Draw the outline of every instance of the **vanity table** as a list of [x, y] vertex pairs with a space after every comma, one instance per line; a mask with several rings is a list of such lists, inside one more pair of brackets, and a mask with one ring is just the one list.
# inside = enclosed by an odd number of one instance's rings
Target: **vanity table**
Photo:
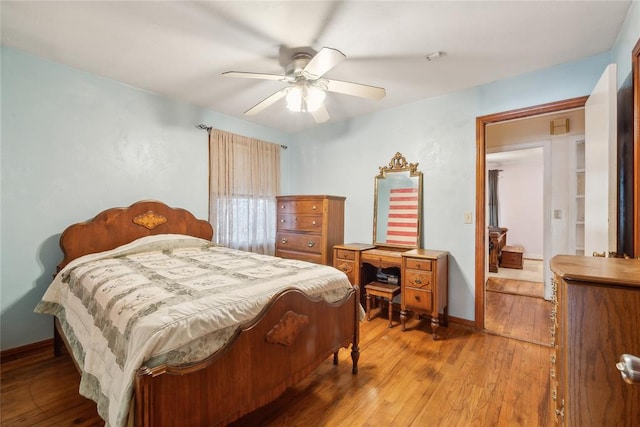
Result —
[[355, 243], [334, 246], [334, 266], [347, 274], [350, 281], [354, 286], [359, 286], [363, 297], [362, 304], [366, 305], [364, 286], [376, 280], [376, 272], [379, 268], [388, 270], [396, 268], [400, 278], [401, 296], [401, 310], [400, 314], [402, 330], [406, 331], [406, 321], [411, 313], [430, 316], [433, 340], [439, 338], [437, 331], [440, 325], [448, 326], [448, 252], [423, 249], [404, 250], [380, 248], [373, 245]]
[[353, 285], [361, 288], [362, 305], [366, 305], [367, 294], [365, 286], [372, 283], [387, 283], [400, 286], [401, 309], [400, 314], [403, 332], [410, 313], [430, 316], [433, 339], [438, 339], [437, 331], [440, 325], [448, 326], [448, 252], [420, 249], [422, 208], [422, 173], [416, 169], [418, 164], [408, 163], [400, 153], [396, 153], [387, 166], [379, 167], [380, 173], [375, 177], [373, 239], [373, 244], [354, 243], [334, 245], [334, 266], [345, 273]]

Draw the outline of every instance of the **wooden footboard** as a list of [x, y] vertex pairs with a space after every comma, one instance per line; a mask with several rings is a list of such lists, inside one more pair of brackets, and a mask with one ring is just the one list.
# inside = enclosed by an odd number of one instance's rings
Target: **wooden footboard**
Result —
[[331, 304], [321, 300], [313, 300], [298, 290], [288, 289], [276, 295], [256, 319], [238, 330], [226, 346], [205, 360], [196, 364], [175, 367], [163, 365], [150, 369], [144, 367], [139, 370], [136, 378], [135, 401], [135, 425], [149, 427], [185, 425], [192, 426], [208, 426], [224, 425], [276, 399], [286, 388], [295, 384], [309, 374], [333, 353], [336, 364], [338, 349], [352, 345], [353, 374], [357, 373], [360, 310], [358, 289], [354, 288], [341, 302]]

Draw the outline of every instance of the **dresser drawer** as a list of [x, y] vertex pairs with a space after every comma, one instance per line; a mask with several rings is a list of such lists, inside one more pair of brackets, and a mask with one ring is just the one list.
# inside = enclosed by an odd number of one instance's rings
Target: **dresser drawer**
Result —
[[279, 200], [278, 203], [277, 210], [278, 214], [284, 213], [291, 214], [316, 214], [314, 213], [323, 214], [323, 200]]
[[295, 251], [285, 250], [276, 249], [275, 255], [282, 258], [289, 259], [299, 260], [318, 264], [322, 264], [322, 255], [317, 253], [299, 252]]
[[323, 238], [319, 235], [306, 234], [288, 233], [282, 233], [277, 233], [276, 242], [276, 249], [281, 250], [287, 250], [303, 252], [318, 253], [322, 251], [321, 243]]
[[309, 215], [287, 214], [279, 214], [277, 217], [277, 228], [285, 230], [295, 230], [316, 232], [320, 233], [322, 229], [323, 219], [322, 215]]
[[432, 261], [430, 260], [410, 258], [406, 258], [405, 261], [406, 268], [413, 269], [429, 271], [433, 270], [432, 269]]
[[337, 259], [355, 261], [355, 257], [356, 255], [354, 251], [345, 250], [341, 249], [336, 249], [335, 252], [335, 256]]
[[368, 250], [362, 253], [361, 258], [361, 263], [366, 264], [370, 264], [377, 267], [381, 268], [398, 267], [401, 262], [401, 257], [400, 252], [387, 251], [375, 249], [371, 249], [373, 250]]
[[404, 288], [402, 292], [404, 304], [405, 304], [407, 308], [411, 308], [421, 310], [428, 312], [432, 310], [433, 305], [432, 300], [432, 292], [425, 290], [410, 288]]
[[418, 270], [405, 270], [405, 274], [406, 286], [419, 289], [432, 291], [432, 273]]
[[344, 272], [347, 276], [351, 284], [355, 284], [355, 264], [356, 263], [342, 260], [334, 260], [335, 268], [339, 270]]

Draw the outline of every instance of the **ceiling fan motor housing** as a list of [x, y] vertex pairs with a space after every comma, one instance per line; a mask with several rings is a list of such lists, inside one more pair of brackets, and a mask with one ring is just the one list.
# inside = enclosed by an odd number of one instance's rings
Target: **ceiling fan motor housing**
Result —
[[302, 52], [293, 55], [291, 63], [285, 67], [285, 75], [289, 77], [300, 77], [305, 68], [312, 58], [310, 54]]

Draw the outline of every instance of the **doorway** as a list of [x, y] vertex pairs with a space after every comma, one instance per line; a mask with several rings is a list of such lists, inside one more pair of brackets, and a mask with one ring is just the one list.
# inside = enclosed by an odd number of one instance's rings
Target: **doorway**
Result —
[[[485, 329], [485, 307], [486, 303], [485, 288], [487, 269], [487, 257], [488, 239], [486, 211], [486, 195], [487, 187], [486, 183], [487, 165], [486, 157], [487, 153], [487, 127], [493, 124], [547, 114], [560, 112], [585, 107], [587, 96], [562, 101], [478, 117], [476, 122], [476, 233], [475, 281], [475, 291], [476, 295], [475, 310], [476, 326], [481, 329]], [[546, 214], [550, 214], [549, 209], [546, 209]]]

